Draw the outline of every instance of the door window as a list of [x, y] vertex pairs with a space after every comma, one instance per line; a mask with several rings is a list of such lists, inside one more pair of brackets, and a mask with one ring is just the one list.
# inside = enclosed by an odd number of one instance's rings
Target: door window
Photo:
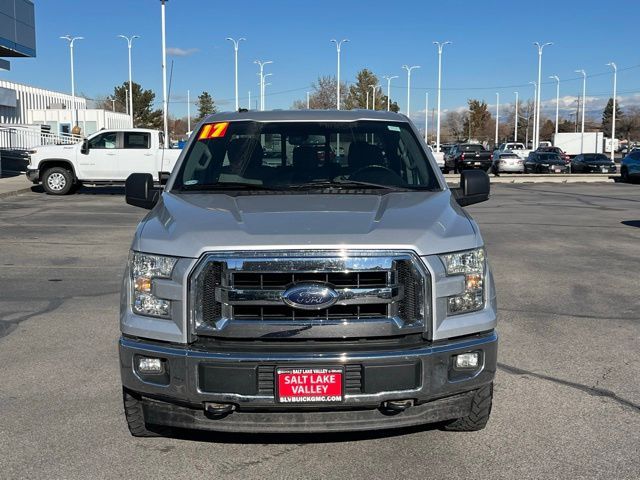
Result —
[[150, 149], [150, 133], [144, 132], [124, 132], [124, 149]]
[[89, 145], [90, 149], [113, 149], [117, 148], [117, 132], [106, 132], [96, 136], [89, 140]]

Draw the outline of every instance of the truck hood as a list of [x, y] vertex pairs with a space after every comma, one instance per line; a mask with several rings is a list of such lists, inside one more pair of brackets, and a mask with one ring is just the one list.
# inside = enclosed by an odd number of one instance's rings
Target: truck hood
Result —
[[439, 192], [391, 193], [385, 195], [353, 194], [279, 194], [230, 196], [222, 194], [175, 194], [165, 192], [156, 206], [139, 225], [132, 248], [143, 252], [195, 258], [212, 251], [244, 251], [289, 249], [337, 249], [341, 248], [364, 249], [371, 248], [413, 250], [420, 255], [425, 255], [474, 248], [483, 243], [473, 223], [456, 203], [449, 190]]

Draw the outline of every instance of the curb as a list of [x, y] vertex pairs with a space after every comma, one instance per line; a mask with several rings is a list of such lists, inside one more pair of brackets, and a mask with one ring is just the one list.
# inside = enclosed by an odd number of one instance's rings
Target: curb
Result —
[[28, 187], [24, 188], [19, 189], [6, 192], [0, 192], [0, 199], [2, 199], [17, 196], [23, 193], [27, 193], [32, 191], [32, 187]]

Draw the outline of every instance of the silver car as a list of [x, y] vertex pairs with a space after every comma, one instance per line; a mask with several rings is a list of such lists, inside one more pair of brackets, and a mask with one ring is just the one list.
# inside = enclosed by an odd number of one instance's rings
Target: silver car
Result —
[[[126, 202], [151, 210], [136, 230], [122, 286], [119, 349], [125, 416], [132, 436], [149, 436], [162, 433], [165, 426], [239, 432], [317, 432], [382, 429], [441, 421], [448, 430], [467, 431], [483, 429], [490, 417], [497, 360], [496, 292], [479, 227], [462, 207], [489, 199], [489, 178], [484, 171], [463, 171], [459, 188], [450, 189], [413, 124], [404, 116], [385, 111], [295, 111], [222, 113], [209, 116], [195, 129], [164, 189], [157, 188], [148, 174], [132, 174], [126, 182]], [[265, 157], [265, 145], [278, 145]]]
[[492, 172], [505, 173], [524, 173], [524, 160], [514, 153], [508, 153], [494, 153], [492, 167]]

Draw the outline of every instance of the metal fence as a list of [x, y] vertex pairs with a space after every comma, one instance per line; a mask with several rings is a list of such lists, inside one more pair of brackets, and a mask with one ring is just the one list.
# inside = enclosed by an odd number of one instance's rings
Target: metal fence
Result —
[[0, 130], [0, 149], [5, 150], [28, 150], [33, 147], [41, 145], [54, 145], [73, 144], [79, 142], [81, 137], [69, 135], [61, 135], [50, 133], [39, 131], [41, 130], [25, 127], [2, 127]]

